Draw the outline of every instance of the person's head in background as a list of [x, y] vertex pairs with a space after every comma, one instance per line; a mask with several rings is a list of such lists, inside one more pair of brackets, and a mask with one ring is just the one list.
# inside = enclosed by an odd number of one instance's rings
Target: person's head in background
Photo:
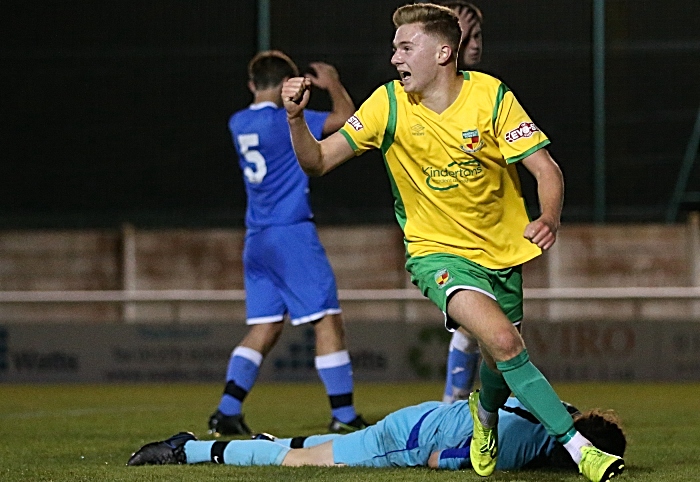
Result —
[[462, 0], [444, 0], [435, 2], [440, 5], [445, 6], [453, 10], [457, 16], [462, 30], [462, 40], [458, 60], [458, 68], [461, 70], [469, 70], [478, 64], [481, 60], [483, 49], [482, 31], [483, 15], [480, 9], [472, 3]]
[[299, 76], [299, 70], [291, 58], [282, 52], [277, 50], [261, 51], [254, 56], [248, 65], [248, 75], [249, 79], [248, 84], [249, 90], [257, 97], [262, 97], [255, 101], [270, 100], [281, 106], [282, 105], [281, 90], [283, 82], [289, 78]]

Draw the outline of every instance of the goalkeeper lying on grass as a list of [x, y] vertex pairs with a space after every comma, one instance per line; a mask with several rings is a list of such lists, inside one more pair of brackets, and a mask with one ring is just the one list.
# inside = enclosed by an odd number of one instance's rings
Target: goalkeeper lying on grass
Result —
[[[192, 464], [206, 462], [243, 466], [281, 465], [286, 466], [350, 466], [397, 467], [428, 466], [432, 468], [457, 469], [470, 469], [469, 448], [473, 427], [468, 400], [447, 404], [432, 401], [401, 409], [390, 414], [376, 424], [350, 434], [334, 434], [282, 439], [263, 434], [255, 436], [253, 440], [211, 441], [198, 441], [192, 433], [182, 432], [166, 440], [145, 445], [132, 455], [126, 465], [167, 464]], [[511, 397], [499, 413], [498, 435], [499, 441], [497, 470], [546, 467], [576, 470], [576, 466], [566, 450], [550, 436], [538, 420], [516, 399]], [[582, 414], [573, 407], [565, 403], [574, 420], [576, 429], [603, 451], [622, 457], [626, 446], [626, 439], [615, 414], [609, 411], [592, 410]]]

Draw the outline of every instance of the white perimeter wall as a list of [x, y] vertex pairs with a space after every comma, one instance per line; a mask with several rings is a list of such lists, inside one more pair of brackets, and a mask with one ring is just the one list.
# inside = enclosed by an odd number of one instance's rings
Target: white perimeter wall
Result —
[[[0, 291], [109, 290], [165, 290], [176, 289], [237, 290], [243, 288], [241, 254], [244, 230], [137, 230], [126, 225], [121, 231], [0, 231]], [[660, 225], [563, 225], [554, 249], [525, 266], [525, 288], [568, 287], [675, 287], [700, 286], [700, 228], [697, 215], [692, 215], [688, 224]], [[396, 225], [321, 227], [319, 233], [336, 273], [339, 289], [386, 289], [411, 287], [404, 269], [404, 253], [401, 233]], [[543, 301], [527, 300], [525, 318], [546, 321], [599, 319], [604, 320], [694, 320], [700, 317], [700, 302], [691, 300], [609, 301]], [[124, 316], [124, 307], [118, 304], [40, 304], [0, 303], [0, 321], [120, 321]], [[167, 322], [244, 321], [245, 315], [243, 302], [196, 302], [173, 304], [154, 302], [129, 307], [131, 319]], [[395, 321], [416, 322], [441, 320], [441, 314], [430, 302], [414, 301], [371, 302], [345, 301], [343, 305], [346, 321]]]

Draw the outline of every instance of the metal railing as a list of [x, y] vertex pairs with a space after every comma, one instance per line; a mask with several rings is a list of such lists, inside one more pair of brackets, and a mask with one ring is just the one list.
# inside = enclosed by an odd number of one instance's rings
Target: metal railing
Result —
[[[66, 291], [0, 291], [0, 303], [129, 303], [152, 302], [245, 302], [245, 290], [68, 290]], [[525, 300], [553, 301], [594, 300], [700, 300], [700, 287], [591, 287], [587, 288], [525, 288], [524, 293]], [[341, 301], [414, 301], [427, 300], [416, 288], [404, 289], [340, 289], [338, 293]]]
[[[143, 319], [143, 313], [139, 312], [138, 305], [148, 303], [162, 303], [167, 306], [168, 318], [174, 322], [184, 321], [187, 317], [182, 316], [184, 306], [194, 303], [244, 303], [246, 298], [244, 290], [92, 290], [72, 291], [0, 291], [0, 305], [48, 306], [73, 304], [84, 305], [105, 304], [118, 305], [121, 311], [120, 320], [126, 323]], [[700, 301], [700, 287], [597, 287], [593, 288], [528, 288], [524, 290], [525, 301], [546, 302], [632, 302], [631, 320], [645, 318], [645, 307], [654, 302], [673, 301], [684, 301], [693, 303], [686, 311], [689, 318], [700, 317]], [[371, 302], [375, 303], [398, 302], [402, 305], [399, 319], [410, 322], [416, 317], [409, 304], [416, 302], [430, 302], [415, 288], [399, 289], [342, 289], [338, 291], [340, 302]], [[549, 305], [549, 309], [555, 310], [544, 318], [553, 321], [566, 318], [556, 305]]]

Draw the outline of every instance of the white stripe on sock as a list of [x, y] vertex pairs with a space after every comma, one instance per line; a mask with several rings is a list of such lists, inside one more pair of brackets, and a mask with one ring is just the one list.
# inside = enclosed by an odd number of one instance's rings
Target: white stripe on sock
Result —
[[251, 348], [246, 347], [242, 346], [238, 346], [232, 351], [232, 356], [239, 356], [253, 362], [256, 366], [260, 366], [263, 360], [263, 355], [259, 352]]
[[342, 350], [340, 351], [315, 357], [315, 366], [317, 370], [322, 369], [334, 368], [336, 367], [345, 365], [350, 363], [350, 358], [348, 350]]

